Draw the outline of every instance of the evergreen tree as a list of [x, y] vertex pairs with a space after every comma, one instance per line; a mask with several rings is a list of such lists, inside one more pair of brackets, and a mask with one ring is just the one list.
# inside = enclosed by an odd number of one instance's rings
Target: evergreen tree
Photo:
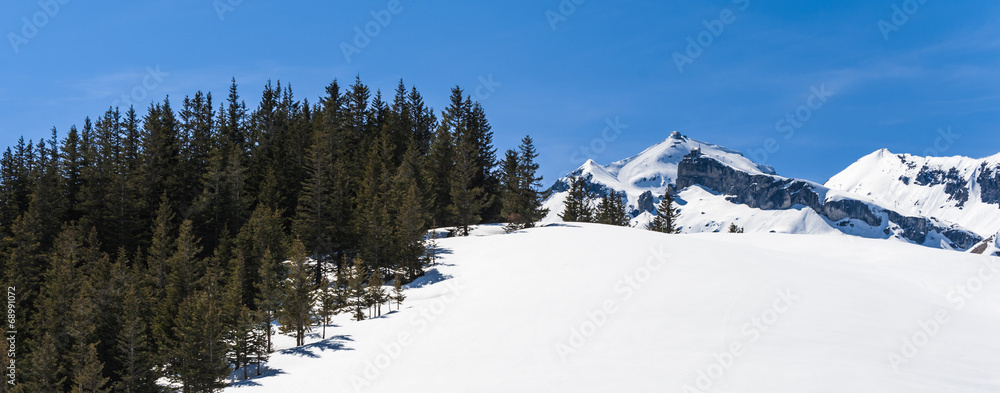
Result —
[[243, 283], [244, 269], [246, 264], [242, 252], [237, 250], [235, 260], [231, 262], [234, 268], [230, 276], [225, 298], [225, 309], [224, 322], [227, 326], [224, 337], [226, 343], [230, 351], [229, 357], [235, 369], [243, 368], [243, 380], [248, 378], [247, 370], [249, 366], [251, 357], [254, 351], [253, 344], [255, 324], [253, 313], [243, 301]]
[[293, 244], [291, 254], [289, 274], [284, 283], [284, 295], [278, 315], [282, 331], [286, 333], [293, 333], [296, 338], [296, 346], [304, 345], [305, 333], [311, 329], [312, 307], [314, 303], [313, 283], [309, 275], [310, 269], [308, 263], [304, 246], [300, 240], [296, 239]]
[[167, 376], [172, 382], [182, 385], [182, 392], [198, 392], [215, 391], [226, 386], [225, 379], [230, 373], [229, 364], [227, 360], [228, 346], [223, 340], [225, 327], [223, 321], [223, 309], [218, 298], [202, 291], [198, 291], [185, 298], [178, 310], [177, 323], [173, 330], [176, 340], [173, 346], [166, 348], [172, 361], [166, 364]]
[[731, 223], [729, 227], [728, 228], [728, 232], [731, 233], [744, 233], [744, 229], [743, 228], [738, 226], [734, 223]]
[[317, 315], [322, 326], [322, 333], [321, 337], [325, 339], [327, 325], [329, 325], [332, 316], [339, 312], [342, 305], [339, 303], [338, 292], [337, 288], [329, 281], [328, 277], [324, 274], [321, 278], [319, 287], [315, 296], [318, 304], [318, 310]]
[[367, 274], [364, 263], [360, 258], [355, 258], [352, 265], [349, 269], [348, 274], [347, 292], [348, 296], [348, 305], [353, 317], [357, 322], [365, 319], [365, 310], [368, 306], [368, 295], [365, 285], [365, 281]]
[[673, 205], [673, 198], [668, 189], [657, 208], [657, 214], [653, 220], [647, 225], [647, 229], [658, 232], [669, 233], [678, 233], [676, 221], [678, 215], [676, 209]]
[[394, 278], [393, 283], [393, 292], [390, 300], [397, 302], [397, 311], [399, 310], [401, 303], [405, 300], [406, 296], [403, 290], [402, 285], [403, 287], [402, 274], [397, 271]]
[[599, 204], [596, 211], [595, 218], [596, 222], [609, 225], [624, 226], [628, 226], [631, 218], [627, 211], [627, 202], [625, 192], [617, 192], [611, 189], [608, 194]]
[[272, 352], [272, 347], [271, 339], [272, 333], [272, 322], [276, 319], [279, 308], [281, 304], [283, 291], [282, 287], [285, 277], [284, 267], [278, 259], [272, 256], [270, 249], [266, 249], [262, 258], [262, 264], [260, 268], [259, 281], [256, 283], [257, 293], [256, 303], [258, 312], [259, 324], [263, 329], [266, 337], [265, 344], [265, 352]]
[[534, 226], [534, 223], [548, 214], [548, 210], [542, 208], [542, 194], [537, 190], [541, 185], [542, 177], [537, 175], [538, 165], [535, 160], [538, 156], [530, 136], [524, 136], [518, 151], [508, 150], [502, 163], [500, 173], [502, 204], [502, 216], [509, 222], [505, 228], [508, 232]]
[[567, 198], [564, 203], [564, 211], [558, 216], [567, 222], [593, 222], [594, 218], [593, 195], [589, 189], [586, 181], [581, 177], [570, 179], [571, 183], [570, 188]]
[[142, 289], [136, 281], [137, 273], [132, 273], [129, 280], [125, 281], [120, 330], [117, 332], [116, 347], [121, 368], [115, 372], [120, 380], [116, 385], [116, 390], [129, 393], [155, 392], [159, 390], [155, 382], [156, 376], [153, 371], [154, 363], [148, 340], [147, 314], [148, 302], [145, 298]]
[[475, 146], [460, 140], [456, 144], [455, 157], [455, 167], [451, 177], [451, 188], [450, 193], [452, 204], [449, 208], [457, 226], [460, 236], [468, 236], [470, 225], [478, 224], [481, 220], [480, 212], [487, 205], [488, 200], [482, 187], [475, 187], [473, 182], [478, 169], [475, 163]]

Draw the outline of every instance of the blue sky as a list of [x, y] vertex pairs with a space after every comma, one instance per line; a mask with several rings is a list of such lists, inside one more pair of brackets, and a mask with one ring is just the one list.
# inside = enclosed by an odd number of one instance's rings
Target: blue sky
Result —
[[[417, 87], [437, 110], [443, 109], [450, 86], [460, 85], [484, 103], [500, 150], [515, 146], [524, 133], [535, 137], [546, 185], [591, 157], [602, 164], [633, 155], [676, 130], [694, 138], [734, 148], [775, 167], [779, 174], [823, 181], [863, 155], [883, 147], [899, 153], [984, 156], [1000, 152], [996, 129], [1000, 106], [1000, 5], [992, 2], [944, 2], [939, 0], [802, 2], [756, 0], [689, 2], [672, 1], [518, 0], [480, 2], [372, 1], [337, 1], [185, 0], [94, 3], [74, 0], [4, 2], [0, 7], [0, 30], [7, 40], [0, 47], [0, 144], [11, 145], [20, 135], [38, 140], [54, 126], [63, 132], [87, 116], [95, 117], [126, 94], [141, 108], [169, 94], [175, 101], [202, 89], [222, 98], [231, 77], [235, 77], [248, 104], [254, 106], [267, 79], [291, 83], [298, 98], [316, 99], [331, 80], [351, 81], [357, 73], [372, 87], [391, 92], [400, 78]], [[366, 28], [375, 33], [348, 61], [341, 47]]]

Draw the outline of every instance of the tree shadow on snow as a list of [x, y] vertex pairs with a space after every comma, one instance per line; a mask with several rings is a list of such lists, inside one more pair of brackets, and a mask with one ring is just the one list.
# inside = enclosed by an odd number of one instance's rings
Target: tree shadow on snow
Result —
[[561, 227], [578, 228], [582, 228], [579, 226], [566, 223], [548, 223], [550, 224], [545, 224], [539, 227]]
[[262, 385], [256, 380], [263, 378], [286, 374], [283, 370], [271, 368], [264, 364], [262, 369], [261, 375], [257, 376], [256, 373], [256, 365], [252, 365], [248, 366], [247, 373], [250, 379], [242, 380], [243, 372], [242, 368], [234, 371], [231, 373], [229, 378], [230, 382], [229, 386], [238, 388], [245, 387], [256, 387]]
[[343, 335], [338, 336], [333, 336], [328, 339], [292, 348], [277, 351], [276, 353], [313, 358], [318, 358], [316, 351], [321, 352], [329, 351], [352, 350], [344, 345], [343, 341], [353, 341], [350, 337]]
[[453, 277], [449, 275], [445, 275], [441, 273], [436, 269], [431, 269], [426, 271], [424, 275], [418, 278], [412, 282], [406, 285], [406, 288], [409, 289], [421, 288], [425, 286], [443, 281]]

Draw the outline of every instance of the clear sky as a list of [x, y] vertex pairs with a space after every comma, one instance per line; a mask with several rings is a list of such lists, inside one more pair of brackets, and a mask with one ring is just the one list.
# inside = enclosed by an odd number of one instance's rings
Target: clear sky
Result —
[[[0, 49], [0, 145], [11, 145], [20, 135], [37, 140], [55, 126], [62, 133], [88, 116], [95, 117], [126, 95], [139, 109], [169, 94], [176, 101], [201, 89], [222, 100], [231, 77], [235, 77], [248, 104], [254, 106], [267, 79], [291, 83], [298, 97], [314, 101], [334, 77], [349, 83], [357, 73], [372, 87], [391, 92], [399, 78], [421, 90], [428, 102], [440, 112], [452, 85], [460, 85], [483, 103], [494, 129], [497, 148], [514, 147], [525, 133], [535, 137], [546, 185], [590, 158], [606, 163], [633, 155], [677, 130], [694, 138], [734, 148], [775, 167], [779, 174], [822, 182], [861, 156], [884, 147], [896, 152], [984, 157], [1000, 152], [997, 124], [1000, 107], [1000, 5], [990, 1], [952, 2], [929, 0], [766, 1], [762, 0], [669, 1], [535, 0], [475, 1], [364, 0], [340, 1], [186, 0], [90, 2], [75, 0], [31, 0], [0, 3], [0, 30], [6, 38]], [[358, 48], [345, 56], [344, 43]]]

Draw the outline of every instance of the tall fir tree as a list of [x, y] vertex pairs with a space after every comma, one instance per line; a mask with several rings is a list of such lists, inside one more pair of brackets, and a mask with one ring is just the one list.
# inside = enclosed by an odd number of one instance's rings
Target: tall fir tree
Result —
[[586, 180], [580, 177], [570, 179], [570, 189], [564, 204], [564, 211], [559, 215], [562, 220], [568, 222], [594, 222], [594, 210], [593, 201], [594, 197]]
[[308, 264], [305, 248], [301, 241], [297, 239], [293, 242], [288, 277], [284, 283], [284, 295], [278, 315], [282, 331], [288, 333], [292, 333], [296, 339], [296, 346], [304, 345], [305, 335], [311, 328], [312, 307], [314, 302], [313, 282], [309, 274], [311, 270]]
[[646, 226], [651, 231], [674, 234], [679, 232], [676, 221], [678, 216], [677, 210], [674, 205], [674, 200], [668, 188], [657, 207], [657, 213], [653, 220]]

